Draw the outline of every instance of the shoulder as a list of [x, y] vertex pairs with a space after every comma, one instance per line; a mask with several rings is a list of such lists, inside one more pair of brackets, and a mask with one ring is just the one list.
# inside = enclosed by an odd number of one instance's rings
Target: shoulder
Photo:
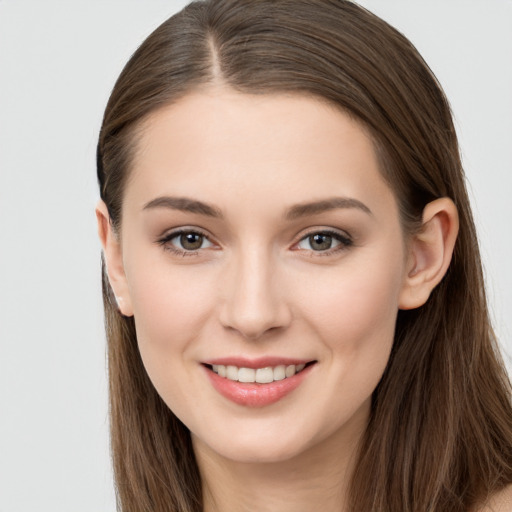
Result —
[[512, 485], [509, 485], [500, 491], [491, 496], [490, 498], [483, 507], [476, 508], [474, 512], [512, 512]]

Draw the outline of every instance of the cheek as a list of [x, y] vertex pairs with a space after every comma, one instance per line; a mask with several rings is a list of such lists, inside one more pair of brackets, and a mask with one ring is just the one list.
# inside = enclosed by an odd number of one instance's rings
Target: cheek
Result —
[[185, 332], [188, 338], [193, 337], [207, 316], [211, 302], [211, 295], [215, 285], [206, 273], [195, 272], [189, 268], [182, 267], [174, 268], [170, 265], [142, 265], [138, 264], [129, 275], [129, 287], [136, 323], [143, 336], [139, 341], [143, 341], [146, 334], [150, 334], [149, 339], [153, 345], [162, 344], [166, 347], [171, 339], [174, 346]]
[[[206, 272], [193, 271], [191, 266], [172, 266], [163, 258], [159, 261], [150, 263], [142, 259], [130, 262], [128, 277], [130, 294], [132, 302], [139, 349], [145, 368], [154, 386], [170, 407], [179, 409], [181, 383], [189, 380], [191, 371], [196, 367], [190, 363], [193, 359], [194, 344], [200, 336], [205, 324], [210, 316], [210, 307], [215, 284]], [[189, 389], [190, 396], [194, 394], [194, 389]]]
[[337, 362], [345, 366], [348, 372], [351, 367], [356, 368], [363, 374], [369, 364], [378, 367], [385, 367], [393, 339], [398, 307], [398, 299], [402, 283], [402, 266], [399, 258], [392, 263], [380, 251], [375, 258], [366, 258], [354, 259], [354, 264], [340, 265], [336, 271], [314, 280], [315, 286], [302, 295], [304, 316]]
[[304, 316], [316, 339], [320, 340], [325, 351], [324, 369], [326, 393], [320, 398], [315, 398], [323, 403], [323, 409], [329, 411], [330, 427], [334, 428], [345, 423], [360, 410], [367, 410], [370, 398], [378, 384], [387, 365], [393, 342], [398, 306], [398, 297], [401, 284], [401, 266], [394, 269], [386, 265], [376, 263], [371, 268], [366, 265], [342, 269], [328, 281], [316, 281], [314, 290], [302, 296]]
[[193, 274], [184, 267], [174, 268], [165, 263], [157, 265], [141, 265], [133, 266], [129, 277], [129, 285], [134, 314], [138, 345], [142, 360], [147, 373], [158, 393], [172, 410], [180, 417], [183, 411], [188, 411], [188, 401], [199, 395], [199, 391], [189, 384], [185, 394], [182, 384], [193, 382], [192, 376], [197, 366], [194, 362], [194, 347], [210, 315], [211, 295], [215, 285], [204, 275]]
[[351, 337], [350, 334], [365, 331], [373, 331], [385, 325], [394, 324], [398, 309], [398, 293], [400, 289], [398, 280], [383, 276], [371, 271], [365, 271], [359, 275], [355, 272], [339, 280], [334, 280], [329, 283], [330, 290], [317, 290], [308, 301], [309, 316], [318, 320], [314, 321], [327, 332], [330, 338], [344, 336]]

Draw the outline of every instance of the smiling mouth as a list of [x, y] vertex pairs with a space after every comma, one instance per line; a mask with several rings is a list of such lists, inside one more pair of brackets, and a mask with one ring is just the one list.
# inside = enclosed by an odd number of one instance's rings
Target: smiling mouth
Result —
[[255, 368], [239, 367], [232, 365], [213, 365], [205, 364], [204, 366], [221, 377], [234, 382], [246, 383], [267, 384], [278, 381], [281, 381], [294, 376], [302, 371], [306, 368], [316, 363], [316, 361], [311, 361], [307, 363], [271, 366], [260, 368]]

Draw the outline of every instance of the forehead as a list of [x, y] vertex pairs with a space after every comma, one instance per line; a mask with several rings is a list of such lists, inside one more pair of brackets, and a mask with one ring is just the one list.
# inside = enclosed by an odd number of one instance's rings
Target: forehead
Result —
[[141, 203], [163, 194], [188, 196], [192, 193], [209, 202], [216, 198], [222, 201], [234, 201], [233, 194], [246, 201], [257, 200], [261, 203], [280, 196], [283, 203], [325, 198], [332, 195], [355, 196], [362, 200], [372, 195], [372, 202], [393, 199], [391, 191], [382, 178], [373, 143], [366, 130], [354, 119], [334, 106], [313, 97], [298, 94], [288, 95], [280, 94], [248, 95], [225, 89], [212, 89], [189, 94], [172, 104], [162, 108], [146, 119], [140, 130], [127, 195]]

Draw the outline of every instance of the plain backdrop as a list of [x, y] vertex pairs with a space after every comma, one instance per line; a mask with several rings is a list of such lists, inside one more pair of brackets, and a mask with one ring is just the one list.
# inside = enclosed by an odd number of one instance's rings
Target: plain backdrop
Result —
[[[114, 512], [115, 505], [109, 457], [105, 349], [100, 291], [100, 246], [96, 236], [94, 207], [98, 198], [94, 156], [99, 126], [108, 95], [121, 68], [140, 42], [161, 22], [184, 5], [184, 1], [141, 0], [51, 1], [0, 0], [0, 512]], [[412, 40], [441, 81], [453, 107], [485, 262], [488, 290], [496, 329], [508, 354], [512, 353], [512, 0], [368, 0], [361, 3], [394, 25]]]

